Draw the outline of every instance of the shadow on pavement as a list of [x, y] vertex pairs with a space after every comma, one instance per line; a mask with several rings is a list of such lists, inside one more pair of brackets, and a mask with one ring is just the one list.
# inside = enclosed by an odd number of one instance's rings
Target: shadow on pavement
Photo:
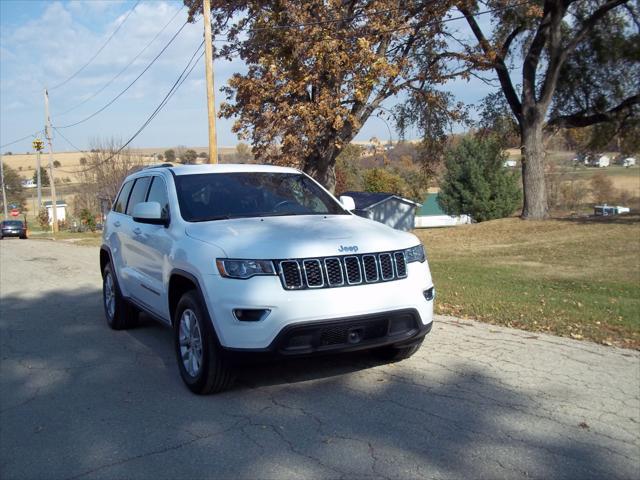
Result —
[[459, 363], [452, 355], [450, 365], [431, 366], [430, 351], [439, 347], [434, 341], [427, 341], [421, 351], [409, 361], [382, 366], [365, 353], [243, 366], [236, 386], [226, 393], [205, 397], [194, 396], [181, 384], [172, 349], [171, 329], [148, 322], [129, 332], [112, 332], [104, 321], [99, 290], [72, 291], [57, 291], [29, 298], [3, 297], [0, 308], [1, 393], [0, 472], [2, 478], [234, 478], [370, 478], [381, 477], [416, 478], [509, 478], [529, 476], [536, 478], [622, 478], [635, 475], [587, 436], [580, 442], [570, 440], [566, 427], [538, 415], [531, 403], [531, 398], [484, 374], [480, 367]]

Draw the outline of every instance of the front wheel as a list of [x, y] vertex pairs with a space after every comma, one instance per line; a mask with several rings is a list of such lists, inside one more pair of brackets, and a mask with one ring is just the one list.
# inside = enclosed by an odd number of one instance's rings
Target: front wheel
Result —
[[391, 361], [399, 361], [407, 359], [414, 355], [420, 348], [424, 340], [424, 337], [413, 344], [407, 346], [401, 347], [387, 346], [378, 348], [373, 350], [374, 355], [384, 360]]
[[208, 394], [222, 391], [228, 388], [232, 381], [231, 371], [222, 357], [213, 332], [213, 328], [203, 305], [195, 291], [191, 291], [184, 294], [180, 300], [177, 307], [174, 320], [174, 341], [178, 365], [182, 379], [188, 388], [196, 394]]

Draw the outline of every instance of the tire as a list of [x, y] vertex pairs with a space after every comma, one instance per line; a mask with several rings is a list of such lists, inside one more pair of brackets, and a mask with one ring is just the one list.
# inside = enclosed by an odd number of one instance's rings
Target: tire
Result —
[[103, 271], [103, 305], [106, 319], [109, 326], [115, 330], [121, 330], [134, 327], [137, 323], [138, 313], [134, 307], [123, 298], [112, 267], [108, 262]]
[[174, 342], [177, 361], [181, 376], [186, 386], [194, 393], [204, 395], [223, 391], [229, 387], [233, 380], [231, 371], [220, 353], [220, 348], [208, 315], [196, 291], [192, 290], [182, 296], [177, 306], [174, 319]]
[[19, 238], [25, 240], [23, 239], [27, 239], [27, 237], [25, 234], [24, 236], [20, 236]]
[[424, 340], [424, 337], [418, 341], [410, 345], [402, 347], [387, 346], [378, 348], [373, 350], [374, 355], [379, 358], [388, 361], [401, 361], [409, 358], [419, 350]]

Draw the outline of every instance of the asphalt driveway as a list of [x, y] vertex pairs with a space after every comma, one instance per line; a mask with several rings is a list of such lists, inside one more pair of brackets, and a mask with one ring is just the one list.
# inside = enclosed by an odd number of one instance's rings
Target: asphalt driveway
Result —
[[640, 478], [640, 355], [636, 352], [439, 316], [421, 351], [406, 362], [382, 365], [366, 354], [328, 357], [244, 367], [233, 390], [207, 398], [193, 395], [182, 385], [172, 350], [171, 331], [149, 321], [133, 331], [115, 332], [107, 328], [102, 312], [97, 249], [57, 242], [5, 240], [0, 245], [0, 477], [6, 479], [134, 478], [166, 479], [197, 478], [609, 478]]

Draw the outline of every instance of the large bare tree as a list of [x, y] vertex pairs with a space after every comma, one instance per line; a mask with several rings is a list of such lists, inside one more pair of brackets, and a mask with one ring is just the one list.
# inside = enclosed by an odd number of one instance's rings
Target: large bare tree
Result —
[[[637, 122], [640, 100], [640, 40], [637, 2], [621, 0], [538, 0], [523, 2], [500, 0], [478, 1], [461, 1], [458, 8], [463, 13], [477, 43], [467, 45], [467, 52], [480, 69], [493, 69], [505, 98], [518, 123], [521, 141], [524, 202], [522, 217], [526, 219], [543, 219], [548, 215], [544, 176], [545, 158], [543, 139], [545, 132], [558, 128], [584, 127], [613, 121], [622, 129], [626, 122]], [[485, 9], [493, 10], [491, 25], [482, 25], [476, 14]]]

